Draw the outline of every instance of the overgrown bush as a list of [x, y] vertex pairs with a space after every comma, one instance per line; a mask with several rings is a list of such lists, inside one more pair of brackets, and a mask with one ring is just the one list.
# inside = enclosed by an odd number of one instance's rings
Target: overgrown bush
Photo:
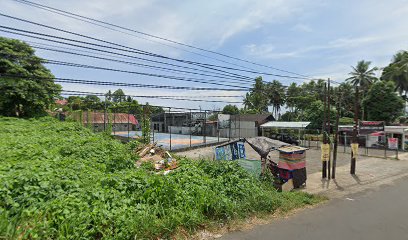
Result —
[[267, 183], [254, 178], [233, 162], [216, 162], [180, 160], [180, 168], [167, 175], [159, 175], [152, 173], [145, 168], [136, 169], [129, 145], [124, 145], [112, 139], [105, 134], [95, 134], [75, 123], [61, 123], [49, 118], [44, 118], [37, 120], [25, 120], [0, 117], [0, 238], [47, 239], [91, 239], [110, 238], [121, 239], [170, 238], [180, 227], [191, 232], [213, 222], [225, 222], [234, 218], [240, 218], [259, 213], [269, 213], [279, 209], [285, 211], [308, 204], [312, 204], [320, 200], [310, 195], [302, 193], [278, 193]]

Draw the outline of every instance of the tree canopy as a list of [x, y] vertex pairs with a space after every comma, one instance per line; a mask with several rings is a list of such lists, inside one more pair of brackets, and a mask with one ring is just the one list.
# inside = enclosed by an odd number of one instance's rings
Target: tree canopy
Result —
[[61, 86], [53, 82], [54, 77], [49, 70], [43, 65], [44, 61], [35, 55], [35, 51], [27, 44], [21, 41], [17, 40], [0, 37], [0, 75], [2, 75], [0, 83], [0, 114], [5, 116], [28, 117], [40, 116], [45, 114], [45, 111], [54, 101], [58, 97], [61, 90]]
[[367, 93], [366, 97], [364, 98], [363, 103], [366, 106], [369, 120], [385, 121], [389, 123], [393, 121], [398, 117], [401, 116], [404, 109], [404, 100], [399, 96], [395, 92], [395, 84], [392, 82], [387, 82], [381, 81], [373, 84]]

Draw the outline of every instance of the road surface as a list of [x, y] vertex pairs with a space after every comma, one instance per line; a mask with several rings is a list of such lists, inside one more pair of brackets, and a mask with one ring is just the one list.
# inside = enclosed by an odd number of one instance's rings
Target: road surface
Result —
[[223, 240], [255, 239], [273, 239], [280, 240], [291, 239], [314, 240], [379, 240], [408, 239], [408, 178], [403, 178], [392, 185], [382, 186], [379, 190], [355, 194], [339, 199], [331, 200], [328, 203], [314, 209], [308, 209], [285, 219], [277, 220], [270, 224], [255, 227], [251, 230], [242, 232], [239, 231], [230, 233], [222, 237]]

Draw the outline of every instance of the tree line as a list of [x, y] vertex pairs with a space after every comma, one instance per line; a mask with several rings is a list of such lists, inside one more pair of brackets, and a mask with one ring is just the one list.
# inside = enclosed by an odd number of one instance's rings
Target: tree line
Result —
[[[399, 119], [404, 122], [405, 117], [405, 113], [404, 109], [407, 98], [408, 86], [408, 51], [401, 51], [394, 56], [391, 62], [387, 67], [380, 69], [376, 67], [370, 67], [371, 62], [362, 60], [358, 62], [356, 66], [353, 66], [348, 78], [343, 82], [336, 86], [332, 86], [326, 91], [330, 91], [331, 115], [333, 122], [336, 115], [336, 108], [339, 108], [340, 118], [340, 124], [349, 124], [353, 122], [354, 114], [354, 105], [357, 100], [360, 109], [358, 119], [363, 120], [383, 121], [391, 123]], [[252, 88], [246, 95], [243, 101], [244, 108], [240, 109], [236, 106], [232, 105], [228, 105], [223, 109], [223, 113], [231, 114], [246, 113], [268, 113], [270, 108], [275, 118], [282, 121], [311, 121], [311, 127], [316, 128], [321, 127], [323, 119], [324, 105], [325, 96], [324, 89], [327, 80], [316, 80], [306, 81], [301, 84], [292, 83], [288, 86], [284, 86], [280, 81], [265, 82], [261, 77], [256, 78]], [[377, 79], [375, 72], [382, 69], [382, 75]], [[359, 94], [359, 99], [355, 99], [355, 94], [357, 90]], [[281, 115], [282, 109], [287, 110]]]

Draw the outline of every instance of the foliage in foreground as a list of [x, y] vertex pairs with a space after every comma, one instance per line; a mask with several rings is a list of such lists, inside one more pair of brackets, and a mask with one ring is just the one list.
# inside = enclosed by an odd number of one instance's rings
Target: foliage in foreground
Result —
[[271, 185], [253, 178], [233, 162], [182, 161], [179, 169], [165, 176], [134, 168], [134, 159], [130, 153], [129, 146], [121, 144], [102, 134], [96, 135], [74, 123], [59, 123], [52, 119], [26, 120], [10, 118], [0, 118], [0, 205], [0, 238], [27, 238], [50, 239], [60, 238], [75, 239], [90, 239], [111, 238], [120, 239], [167, 238], [182, 228], [191, 232], [208, 224], [226, 222], [231, 219], [244, 217], [258, 213], [269, 213], [279, 209], [283, 211], [315, 203], [320, 200], [305, 193], [277, 193]]

